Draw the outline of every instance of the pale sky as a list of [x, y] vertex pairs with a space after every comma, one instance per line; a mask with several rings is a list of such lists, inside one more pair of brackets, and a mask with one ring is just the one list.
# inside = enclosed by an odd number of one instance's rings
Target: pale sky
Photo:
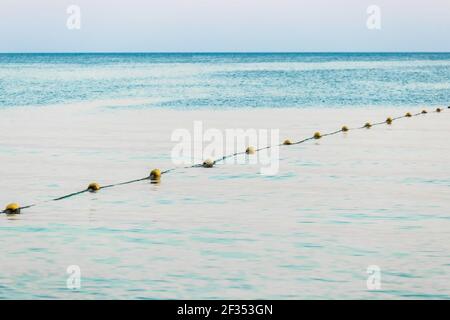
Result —
[[[450, 51], [450, 0], [370, 0], [208, 0], [0, 0], [0, 52], [172, 52], [283, 51], [308, 52], [315, 51]], [[78, 5], [81, 10], [81, 30], [69, 30], [66, 25], [69, 15], [66, 11], [69, 5]], [[369, 30], [366, 24], [368, 17], [366, 10], [371, 5], [377, 5], [381, 10], [381, 30]]]

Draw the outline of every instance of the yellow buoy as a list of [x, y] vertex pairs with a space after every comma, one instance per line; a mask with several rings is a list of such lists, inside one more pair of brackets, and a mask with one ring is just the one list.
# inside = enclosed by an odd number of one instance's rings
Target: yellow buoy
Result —
[[426, 114], [428, 112], [426, 110], [422, 110], [421, 112], [422, 114]]
[[256, 150], [253, 146], [249, 146], [246, 150], [246, 152], [245, 150], [246, 154], [255, 154]]
[[315, 132], [313, 137], [315, 138], [313, 139], [320, 139], [322, 137], [320, 132]]
[[437, 112], [441, 112], [442, 111], [441, 108], [437, 108], [436, 111]]
[[391, 125], [393, 121], [391, 117], [389, 117], [386, 119], [386, 123], [389, 125]]
[[212, 168], [214, 165], [214, 161], [210, 159], [208, 159], [203, 162], [203, 167], [208, 168]]
[[349, 128], [347, 126], [343, 126], [341, 129], [341, 131], [345, 132], [349, 131]]
[[150, 180], [155, 181], [159, 181], [161, 177], [161, 171], [158, 169], [153, 169], [150, 174]]
[[94, 182], [90, 183], [87, 189], [88, 191], [93, 192], [99, 191], [101, 188], [101, 187], [98, 183]]
[[405, 117], [412, 117], [411, 113], [409, 112], [408, 111], [405, 115]]
[[364, 127], [368, 129], [372, 127], [372, 125], [368, 122], [366, 123], [365, 123]]
[[293, 143], [288, 139], [286, 139], [283, 143], [283, 145], [290, 145]]
[[16, 203], [12, 203], [7, 205], [4, 211], [7, 214], [20, 214], [21, 208], [20, 210], [20, 206]]

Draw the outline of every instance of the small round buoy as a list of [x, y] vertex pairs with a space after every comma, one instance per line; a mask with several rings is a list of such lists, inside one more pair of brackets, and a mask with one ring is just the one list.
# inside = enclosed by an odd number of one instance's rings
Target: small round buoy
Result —
[[315, 138], [313, 139], [320, 139], [322, 137], [320, 132], [315, 132], [313, 137]]
[[255, 154], [256, 150], [253, 146], [249, 146], [246, 150], [245, 152], [250, 155], [251, 154]]
[[368, 123], [365, 123], [364, 127], [368, 129], [372, 127], [371, 123], [367, 122]]
[[286, 139], [283, 143], [283, 145], [290, 145], [293, 143], [288, 139]]
[[159, 181], [161, 178], [161, 171], [158, 169], [153, 169], [150, 174], [150, 180], [155, 181]]
[[421, 113], [423, 114], [427, 114], [427, 111], [426, 110], [422, 110]]
[[4, 211], [5, 214], [11, 215], [16, 214], [20, 214], [21, 210], [20, 206], [16, 203], [12, 203], [7, 205]]
[[389, 116], [386, 120], [386, 123], [389, 125], [391, 125], [393, 121], [394, 120], [390, 117]]
[[405, 115], [405, 117], [412, 117], [412, 114], [409, 112], [408, 111]]
[[206, 168], [212, 168], [214, 165], [214, 161], [210, 159], [208, 159], [203, 162], [203, 167]]
[[341, 131], [345, 132], [349, 131], [349, 128], [347, 126], [343, 126], [341, 129]]
[[437, 108], [436, 111], [437, 113], [438, 111], [438, 113], [442, 111], [441, 108]]
[[90, 183], [87, 189], [88, 191], [93, 192], [99, 191], [101, 188], [101, 187], [98, 183], [94, 182]]

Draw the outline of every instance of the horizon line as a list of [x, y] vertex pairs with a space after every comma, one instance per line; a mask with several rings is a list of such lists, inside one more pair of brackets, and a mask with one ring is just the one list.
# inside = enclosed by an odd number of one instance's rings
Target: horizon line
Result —
[[366, 54], [375, 53], [379, 54], [388, 53], [397, 54], [406, 53], [426, 53], [430, 54], [439, 53], [445, 53], [449, 55], [450, 51], [26, 51], [18, 52], [14, 51], [8, 52], [2, 51], [0, 54]]

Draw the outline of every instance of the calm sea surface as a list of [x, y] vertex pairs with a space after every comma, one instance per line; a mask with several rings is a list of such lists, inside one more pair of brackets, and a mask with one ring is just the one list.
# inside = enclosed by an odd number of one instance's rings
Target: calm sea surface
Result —
[[[192, 131], [193, 121], [202, 120], [205, 128], [280, 129], [280, 138], [301, 139], [318, 130], [328, 133], [345, 125], [354, 127], [410, 112], [447, 106], [450, 102], [450, 54], [412, 54], [0, 54], [0, 207], [16, 201], [23, 205], [40, 203], [15, 217], [0, 216], [0, 299], [80, 299], [243, 298], [306, 299], [450, 298], [450, 155], [449, 132], [450, 110], [396, 121], [391, 125], [350, 132], [280, 149], [280, 172], [274, 176], [261, 176], [258, 165], [222, 164], [213, 168], [180, 169], [164, 176], [160, 185], [145, 181], [55, 202], [45, 201], [84, 188], [93, 180], [103, 185], [146, 176], [152, 168], [171, 169], [172, 131], [181, 127]], [[75, 283], [67, 270], [81, 271], [81, 289], [69, 289]], [[376, 290], [370, 290], [373, 283], [380, 283]]]
[[438, 105], [447, 99], [450, 91], [450, 53], [393, 54], [325, 54], [56, 54], [0, 54], [0, 107], [23, 105], [43, 105], [93, 100], [139, 98], [146, 99], [141, 106], [146, 107], [188, 108], [223, 107], [229, 108], [252, 107], [267, 107], [272, 108], [333, 106], [337, 107], [379, 105], [387, 106], [422, 105]]

